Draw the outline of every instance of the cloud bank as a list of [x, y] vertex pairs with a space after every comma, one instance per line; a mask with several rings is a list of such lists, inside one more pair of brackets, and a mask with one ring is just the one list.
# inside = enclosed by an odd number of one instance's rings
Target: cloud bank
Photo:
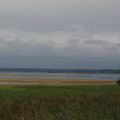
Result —
[[97, 0], [83, 0], [69, 0], [69, 4], [67, 0], [50, 0], [52, 1], [44, 0], [33, 0], [20, 0], [22, 1], [14, 0], [1, 0], [0, 3], [0, 65], [2, 67], [44, 67], [81, 68], [119, 68], [120, 54], [120, 17], [119, 13], [120, 9], [120, 2], [117, 0], [111, 1], [103, 0], [105, 1]]

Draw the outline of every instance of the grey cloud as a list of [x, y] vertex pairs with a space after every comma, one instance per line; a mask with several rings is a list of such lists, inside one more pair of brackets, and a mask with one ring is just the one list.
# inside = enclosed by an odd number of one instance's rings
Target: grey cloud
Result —
[[[83, 46], [83, 43], [81, 43], [82, 39], [76, 39], [76, 41], [74, 44], [74, 38], [70, 39], [69, 44], [67, 47], [68, 48], [61, 48], [60, 51], [58, 51], [53, 40], [40, 41], [34, 42], [35, 39], [29, 40], [28, 38], [27, 42], [22, 38], [8, 38], [2, 37], [0, 40], [0, 66], [19, 67], [76, 67], [80, 66], [84, 68], [84, 67], [88, 68], [91, 67], [104, 68], [114, 67], [118, 67], [118, 60], [120, 60], [120, 57], [118, 56], [119, 52], [117, 53], [111, 53], [107, 51], [104, 52], [104, 54], [102, 50], [101, 52], [96, 50], [93, 45], [93, 47]], [[32, 43], [36, 43], [37, 44], [32, 44]], [[101, 64], [104, 62], [104, 65]]]
[[85, 44], [98, 45], [111, 45], [112, 43], [105, 40], [95, 39], [91, 40], [85, 40], [84, 42]]
[[109, 35], [105, 34], [91, 33], [82, 32], [84, 33], [80, 32], [82, 33], [77, 33], [77, 34], [72, 36], [72, 38], [67, 41], [67, 48], [66, 46], [65, 51], [67, 51], [71, 53], [72, 55], [76, 55], [77, 57], [77, 55], [85, 58], [87, 56], [95, 58], [93, 57], [97, 56], [101, 56], [104, 60], [105, 55], [107, 57], [116, 55], [117, 56], [119, 54], [120, 50], [118, 38], [119, 34], [114, 35], [108, 34]]
[[115, 44], [114, 44], [116, 48], [119, 48], [120, 50], [120, 42]]
[[119, 13], [120, 9], [119, 5], [120, 3], [118, 0], [110, 1], [105, 0], [104, 2], [100, 0], [95, 1], [95, 0], [90, 1], [86, 0], [85, 1], [79, 0], [70, 0], [68, 4], [67, 0], [58, 1], [58, 0], [47, 1], [49, 0], [42, 1], [44, 0], [36, 1], [38, 0], [31, 1], [33, 0], [27, 1], [29, 0], [21, 0], [20, 2], [13, 0], [9, 1], [5, 0], [7, 2], [1, 1], [0, 4], [0, 25], [2, 29], [17, 29], [23, 31], [34, 31], [32, 32], [38, 31], [42, 32], [61, 31], [71, 31], [75, 29], [73, 27], [75, 24], [84, 26], [85, 29], [89, 31], [111, 31], [113, 32], [120, 31], [120, 18]]
[[1, 38], [0, 41], [0, 54], [5, 55], [3, 56], [12, 55], [17, 56], [21, 55], [26, 56], [26, 55], [31, 56], [31, 55], [35, 56], [44, 55], [49, 55], [52, 51], [53, 53], [53, 47], [52, 47], [54, 44], [55, 43], [51, 40], [46, 41], [42, 41], [41, 43], [32, 44], [34, 41], [35, 43], [34, 39], [28, 42], [26, 42], [23, 40], [21, 39], [23, 38], [13, 38], [9, 40], [9, 38]]
[[0, 65], [3, 66], [28, 66], [38, 67], [43, 66], [50, 67], [56, 66], [60, 67], [69, 66], [89, 66], [108, 67], [110, 66], [117, 67], [120, 65], [118, 61], [120, 60], [119, 54], [120, 52], [120, 45], [118, 37], [120, 32], [120, 17], [119, 13], [120, 9], [120, 1], [116, 0], [103, 0], [105, 1], [99, 0], [53, 0], [5, 0], [1, 0], [0, 3]]
[[90, 40], [86, 40], [85, 39], [84, 44], [95, 46], [102, 46], [100, 47], [104, 49], [105, 48], [113, 50], [118, 50], [119, 48], [120, 43], [112, 42], [108, 40], [96, 39], [91, 40], [90, 38]]

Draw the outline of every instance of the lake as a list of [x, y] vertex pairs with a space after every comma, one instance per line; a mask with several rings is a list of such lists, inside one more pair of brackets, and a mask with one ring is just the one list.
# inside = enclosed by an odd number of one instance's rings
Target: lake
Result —
[[55, 73], [39, 72], [24, 72], [26, 73], [22, 72], [11, 72], [13, 73], [9, 72], [3, 72], [1, 73], [0, 71], [0, 78], [28, 78], [41, 79], [39, 78], [44, 79], [72, 79], [79, 80], [77, 79], [86, 80], [84, 79], [91, 80], [118, 80], [120, 78], [120, 74], [108, 74], [92, 73]]

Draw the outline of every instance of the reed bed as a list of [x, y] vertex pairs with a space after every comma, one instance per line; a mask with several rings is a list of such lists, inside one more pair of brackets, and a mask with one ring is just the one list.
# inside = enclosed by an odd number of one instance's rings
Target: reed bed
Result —
[[24, 95], [16, 96], [9, 99], [7, 99], [1, 96], [0, 99], [0, 120], [120, 120], [120, 93], [118, 92], [114, 92], [116, 93], [107, 94], [109, 93], [84, 94], [72, 94], [68, 93], [66, 94], [62, 94], [62, 96], [56, 95], [54, 95], [44, 96], [38, 93], [39, 94]]

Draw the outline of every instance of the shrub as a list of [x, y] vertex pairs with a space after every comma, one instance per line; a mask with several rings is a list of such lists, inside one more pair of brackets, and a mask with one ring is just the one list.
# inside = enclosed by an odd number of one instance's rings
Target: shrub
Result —
[[118, 85], [120, 85], [120, 79], [118, 79], [117, 82]]

